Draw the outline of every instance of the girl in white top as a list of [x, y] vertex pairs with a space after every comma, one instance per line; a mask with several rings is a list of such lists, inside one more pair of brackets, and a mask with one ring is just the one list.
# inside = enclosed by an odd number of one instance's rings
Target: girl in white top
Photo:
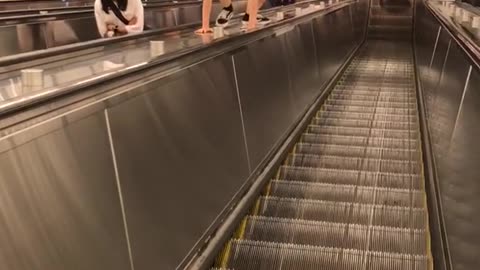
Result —
[[[97, 26], [99, 32], [102, 37], [109, 37], [131, 33], [138, 33], [143, 31], [144, 25], [144, 9], [141, 0], [95, 0], [94, 8]], [[123, 19], [115, 13], [115, 7], [117, 7], [117, 12], [119, 11], [124, 18]]]

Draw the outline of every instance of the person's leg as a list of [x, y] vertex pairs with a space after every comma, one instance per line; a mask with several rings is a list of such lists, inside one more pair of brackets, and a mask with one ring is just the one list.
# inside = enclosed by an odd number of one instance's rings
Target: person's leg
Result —
[[248, 23], [247, 27], [248, 29], [252, 29], [256, 27], [257, 23], [264, 24], [266, 24], [270, 22], [268, 18], [261, 16], [258, 15], [258, 11], [265, 2], [265, 0], [248, 0], [247, 5], [247, 9], [242, 21], [244, 22], [242, 23]]
[[223, 7], [223, 8], [219, 14], [216, 19], [216, 25], [221, 27], [225, 27], [227, 26], [229, 21], [233, 16], [234, 15], [233, 10], [232, 0], [222, 0], [220, 1]]

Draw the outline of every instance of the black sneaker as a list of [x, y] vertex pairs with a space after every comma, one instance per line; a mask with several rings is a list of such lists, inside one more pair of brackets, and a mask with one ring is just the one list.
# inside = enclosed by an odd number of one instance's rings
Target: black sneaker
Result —
[[[271, 20], [267, 17], [264, 16], [260, 14], [257, 14], [257, 24], [261, 25], [265, 25], [271, 22]], [[247, 25], [249, 20], [249, 14], [245, 13], [242, 19], [242, 23], [243, 25]]]
[[234, 15], [232, 6], [230, 6], [226, 8], [223, 8], [217, 17], [216, 22], [216, 26], [222, 27], [226, 27], [228, 25], [229, 21]]

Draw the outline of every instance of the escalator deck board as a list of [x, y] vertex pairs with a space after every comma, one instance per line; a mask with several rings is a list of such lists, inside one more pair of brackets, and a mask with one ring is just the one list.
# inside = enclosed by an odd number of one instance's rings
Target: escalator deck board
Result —
[[429, 245], [428, 216], [424, 186], [423, 169], [412, 53], [409, 44], [379, 40], [367, 42], [360, 50], [347, 68], [327, 99], [315, 115], [279, 168], [275, 176], [265, 187], [261, 195], [217, 258], [213, 269], [221, 270], [232, 269], [325, 269], [426, 270], [432, 267]]

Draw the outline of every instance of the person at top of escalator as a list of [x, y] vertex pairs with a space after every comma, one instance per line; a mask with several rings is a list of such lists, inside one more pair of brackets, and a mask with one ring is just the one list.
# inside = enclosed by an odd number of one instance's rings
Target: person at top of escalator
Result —
[[130, 33], [138, 33], [144, 31], [144, 9], [141, 0], [95, 0], [94, 9], [97, 26], [99, 33], [102, 37], [109, 37], [122, 35]]

